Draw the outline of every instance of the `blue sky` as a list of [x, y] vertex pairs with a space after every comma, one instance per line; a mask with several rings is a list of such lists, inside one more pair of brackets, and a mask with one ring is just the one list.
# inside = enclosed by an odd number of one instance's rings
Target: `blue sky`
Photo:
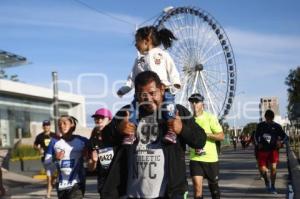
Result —
[[[256, 109], [259, 98], [263, 96], [279, 96], [281, 116], [286, 116], [287, 95], [284, 81], [290, 69], [294, 68], [299, 65], [300, 45], [300, 1], [264, 0], [242, 1], [238, 0], [218, 1], [214, 0], [182, 1], [155, 0], [151, 1], [120, 1], [80, 0], [87, 4], [109, 15], [114, 16], [127, 22], [125, 23], [102, 14], [86, 7], [74, 0], [1, 0], [0, 9], [0, 49], [12, 52], [27, 57], [31, 64], [5, 70], [9, 75], [18, 74], [20, 80], [27, 83], [47, 87], [51, 86], [51, 71], [57, 71], [61, 81], [60, 89], [86, 95], [88, 118], [96, 108], [104, 105], [115, 109], [122, 104], [130, 101], [130, 96], [120, 100], [114, 95], [115, 91], [121, 84], [116, 82], [125, 80], [132, 66], [136, 53], [133, 43], [135, 24], [139, 24], [159, 14], [166, 6], [193, 6], [201, 8], [207, 11], [216, 18], [226, 31], [232, 45], [236, 59], [238, 74], [236, 105], [239, 115], [236, 121], [240, 125], [257, 120], [258, 114], [257, 110], [250, 110], [251, 108]], [[232, 123], [231, 116], [228, 123]]]

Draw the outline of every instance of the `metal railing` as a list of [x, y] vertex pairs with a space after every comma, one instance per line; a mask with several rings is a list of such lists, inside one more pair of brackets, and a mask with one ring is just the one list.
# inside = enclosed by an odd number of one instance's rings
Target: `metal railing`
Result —
[[295, 199], [300, 199], [300, 167], [298, 159], [294, 152], [291, 148], [292, 148], [288, 142], [286, 145], [287, 159], [288, 165], [289, 177], [291, 181], [291, 186], [289, 186], [289, 189], [288, 198]]

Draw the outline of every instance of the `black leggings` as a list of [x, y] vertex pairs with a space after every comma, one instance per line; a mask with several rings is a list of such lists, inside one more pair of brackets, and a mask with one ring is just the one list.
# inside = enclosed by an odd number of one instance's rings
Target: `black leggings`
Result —
[[57, 191], [58, 199], [82, 199], [84, 194], [84, 190], [81, 185], [80, 187], [78, 184], [75, 184], [71, 189], [61, 190], [59, 190]]
[[209, 183], [209, 188], [211, 193], [212, 199], [220, 199], [220, 192], [219, 188], [218, 183]]

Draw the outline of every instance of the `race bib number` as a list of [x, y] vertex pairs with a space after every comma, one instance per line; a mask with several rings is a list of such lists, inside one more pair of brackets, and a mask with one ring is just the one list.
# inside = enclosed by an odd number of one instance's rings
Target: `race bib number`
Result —
[[66, 168], [73, 168], [74, 166], [75, 160], [73, 159], [69, 160], [62, 160], [61, 165], [61, 169]]
[[270, 144], [271, 140], [271, 135], [269, 134], [263, 134], [263, 138], [266, 139], [264, 140]]
[[99, 149], [98, 154], [100, 163], [103, 168], [108, 168], [113, 158], [114, 154], [113, 148], [111, 147], [107, 147], [109, 148]]
[[71, 181], [73, 182], [66, 181], [68, 180], [64, 180], [58, 184], [58, 189], [60, 190], [69, 189], [73, 187], [75, 183], [76, 184], [77, 183], [76, 180]]
[[75, 160], [73, 159], [69, 160], [62, 160], [61, 163], [60, 169], [63, 174], [68, 175], [72, 172], [75, 162]]

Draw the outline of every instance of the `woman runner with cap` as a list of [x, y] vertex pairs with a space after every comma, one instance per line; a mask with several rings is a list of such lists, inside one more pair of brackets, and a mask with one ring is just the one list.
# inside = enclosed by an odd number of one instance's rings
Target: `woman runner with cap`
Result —
[[88, 162], [88, 167], [90, 171], [97, 170], [97, 182], [98, 180], [97, 186], [99, 194], [101, 193], [102, 187], [108, 174], [110, 164], [113, 158], [114, 154], [113, 140], [110, 131], [104, 131], [104, 127], [110, 123], [112, 119], [112, 115], [109, 109], [102, 108], [98, 109], [92, 117], [94, 118], [95, 126], [91, 134], [90, 141], [89, 154], [90, 156]]

